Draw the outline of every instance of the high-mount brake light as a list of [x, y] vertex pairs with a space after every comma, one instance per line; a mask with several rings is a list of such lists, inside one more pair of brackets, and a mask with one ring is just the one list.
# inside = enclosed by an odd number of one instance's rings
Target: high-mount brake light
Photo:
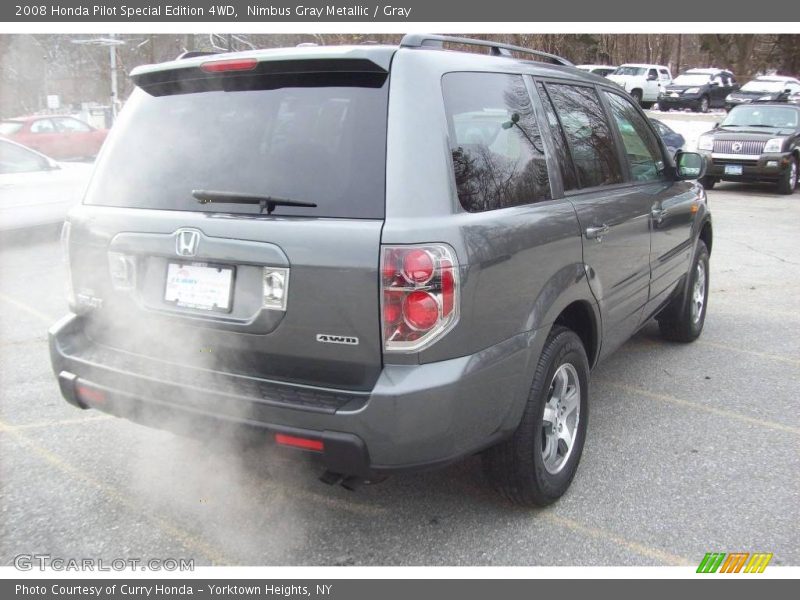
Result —
[[381, 310], [384, 350], [395, 352], [416, 352], [431, 344], [450, 330], [459, 318], [459, 281], [458, 264], [453, 249], [443, 244], [427, 244], [415, 246], [383, 246], [381, 258]]
[[241, 59], [232, 59], [208, 61], [200, 65], [201, 70], [208, 73], [214, 73], [236, 71], [250, 71], [255, 69], [258, 61], [254, 58], [245, 58]]

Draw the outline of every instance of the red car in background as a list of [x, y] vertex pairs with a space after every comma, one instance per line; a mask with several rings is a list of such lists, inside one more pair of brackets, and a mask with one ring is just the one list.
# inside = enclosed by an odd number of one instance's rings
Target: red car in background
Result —
[[0, 120], [0, 135], [59, 160], [91, 158], [97, 155], [108, 133], [107, 129], [97, 129], [78, 119], [68, 116], [41, 115]]

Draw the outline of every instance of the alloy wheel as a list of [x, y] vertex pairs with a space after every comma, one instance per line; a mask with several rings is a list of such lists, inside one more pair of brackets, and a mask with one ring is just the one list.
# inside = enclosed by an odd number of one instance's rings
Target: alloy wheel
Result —
[[580, 416], [581, 389], [577, 371], [572, 364], [565, 363], [558, 368], [552, 379], [548, 398], [544, 408], [542, 428], [542, 456], [545, 468], [550, 474], [557, 474], [563, 469], [572, 453], [576, 441]]

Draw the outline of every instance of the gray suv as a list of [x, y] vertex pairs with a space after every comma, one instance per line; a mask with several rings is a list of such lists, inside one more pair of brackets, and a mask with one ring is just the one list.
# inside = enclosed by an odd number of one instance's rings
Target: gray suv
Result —
[[[70, 268], [71, 312], [49, 331], [52, 362], [63, 396], [74, 405], [197, 436], [248, 435], [315, 454], [322, 461], [323, 480], [351, 486], [402, 471], [438, 467], [482, 451], [489, 479], [503, 494], [519, 503], [545, 505], [561, 497], [573, 479], [586, 437], [590, 370], [654, 316], [667, 339], [690, 343], [701, 333], [707, 306], [711, 221], [703, 188], [694, 181], [705, 173], [702, 156], [680, 152], [673, 162], [650, 123], [630, 96], [606, 79], [576, 70], [567, 60], [533, 50], [469, 39], [409, 34], [398, 46], [308, 47], [189, 57], [133, 70], [136, 88], [104, 146], [83, 204], [71, 211], [62, 236]], [[446, 50], [455, 45], [489, 50], [485, 53]]]

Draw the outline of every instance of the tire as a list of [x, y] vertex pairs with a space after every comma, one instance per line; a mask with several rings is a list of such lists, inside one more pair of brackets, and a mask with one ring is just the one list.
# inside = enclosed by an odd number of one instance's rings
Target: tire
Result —
[[666, 106], [662, 107], [659, 103], [659, 110], [663, 112], [669, 112], [673, 109], [669, 106]]
[[657, 317], [661, 334], [667, 340], [684, 343], [690, 343], [697, 339], [702, 332], [707, 311], [709, 284], [709, 255], [706, 245], [702, 240], [698, 240], [693, 263], [688, 275], [688, 281], [682, 293], [674, 298], [670, 303]]
[[[510, 439], [486, 451], [483, 457], [484, 469], [494, 488], [512, 502], [526, 506], [546, 506], [560, 498], [567, 490], [575, 474], [585, 441], [588, 418], [588, 399], [589, 365], [584, 347], [579, 337], [571, 330], [561, 326], [554, 326], [546, 341], [539, 360], [524, 412], [517, 430]], [[571, 433], [572, 445], [568, 447], [565, 436]], [[567, 398], [565, 404], [559, 400]]]
[[642, 105], [642, 91], [637, 89], [631, 92], [631, 97], [635, 100], [637, 104]]
[[712, 190], [718, 181], [715, 178], [707, 176], [703, 176], [699, 181], [703, 187], [707, 190]]
[[641, 102], [642, 108], [646, 110], [651, 109], [655, 103], [653, 102]]
[[701, 99], [699, 104], [697, 108], [697, 112], [703, 113], [707, 113], [709, 109], [709, 99], [707, 96], [703, 96]]
[[792, 157], [790, 165], [785, 171], [778, 184], [778, 192], [781, 194], [788, 195], [793, 194], [797, 187], [798, 181], [798, 161], [796, 157]]

